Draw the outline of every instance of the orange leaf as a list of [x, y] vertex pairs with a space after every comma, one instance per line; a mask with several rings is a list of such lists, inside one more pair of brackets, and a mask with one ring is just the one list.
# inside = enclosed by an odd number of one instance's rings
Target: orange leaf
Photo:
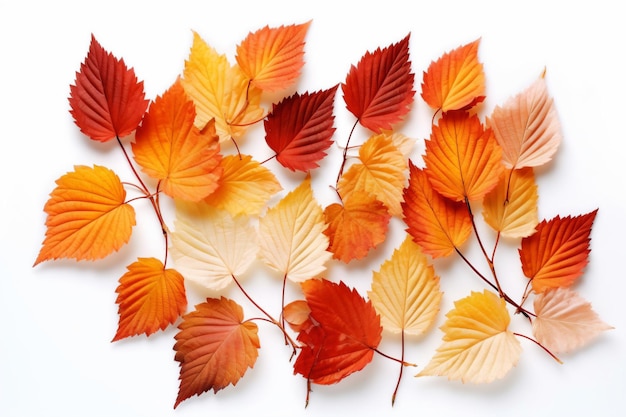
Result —
[[484, 195], [496, 186], [503, 168], [501, 160], [501, 151], [490, 129], [484, 130], [477, 116], [462, 112], [444, 113], [438, 125], [433, 125], [430, 140], [426, 141], [426, 152], [424, 158], [429, 179], [436, 190], [444, 196], [457, 201], [473, 201], [482, 199]]
[[319, 167], [318, 162], [326, 155], [326, 151], [332, 143], [331, 139], [335, 130], [333, 126], [334, 119], [333, 110], [334, 99], [337, 86], [328, 89], [312, 93], [296, 94], [283, 100], [277, 104], [273, 105], [273, 109], [264, 122], [267, 143], [276, 154], [276, 158], [281, 165], [292, 170], [307, 171]]
[[374, 248], [385, 240], [390, 216], [385, 205], [370, 194], [363, 191], [355, 191], [341, 204], [330, 204], [324, 211], [325, 220], [328, 226], [324, 233], [328, 236], [330, 241], [329, 250], [333, 253], [333, 257], [347, 263], [353, 259], [360, 259], [366, 256], [370, 249]]
[[413, 88], [414, 82], [414, 75], [411, 71], [411, 63], [409, 59], [409, 34], [399, 42], [382, 49], [378, 49], [372, 53], [368, 52], [362, 57], [356, 67], [352, 66], [342, 87], [344, 98], [347, 108], [358, 120], [361, 125], [377, 133], [384, 129], [389, 130], [407, 114], [413, 101], [415, 92]]
[[180, 362], [180, 383], [179, 392], [174, 407], [175, 408], [184, 400], [212, 389], [215, 393], [231, 384], [235, 386], [248, 369], [253, 367], [258, 356], [259, 342], [257, 325], [249, 321], [243, 322], [243, 310], [236, 302], [223, 297], [219, 299], [208, 298], [204, 303], [196, 305], [195, 310], [183, 317], [183, 322], [178, 326], [180, 330], [175, 336], [176, 342], [174, 346], [176, 361]]
[[590, 236], [592, 225], [598, 210], [597, 209], [589, 213], [574, 217], [569, 216], [562, 218], [558, 216], [548, 221], [544, 220], [537, 227], [536, 233], [529, 237], [523, 239], [519, 252], [523, 271], [525, 276], [531, 279], [533, 290], [537, 293], [542, 293], [549, 289], [559, 287], [569, 287], [581, 275], [588, 262]]
[[442, 345], [438, 348], [435, 355], [418, 376], [433, 375], [443, 375], [452, 380], [462, 380], [462, 382], [485, 383], [504, 377], [517, 362], [521, 353], [521, 346], [513, 333], [508, 329], [510, 318], [504, 299], [486, 289], [483, 293], [473, 292], [467, 297], [455, 302], [455, 308], [446, 315], [447, 319], [440, 329], [444, 332]]
[[74, 171], [59, 178], [56, 182], [57, 186], [50, 195], [44, 209], [48, 216], [46, 220], [47, 231], [43, 245], [36, 260], [35, 265], [43, 261], [61, 258], [72, 258], [78, 260], [93, 260], [103, 258], [115, 251], [128, 242], [135, 224], [135, 213], [133, 207], [125, 203], [126, 192], [117, 175], [107, 168], [97, 165], [92, 168], [85, 166], [76, 166]]
[[433, 189], [424, 171], [409, 161], [410, 173], [409, 185], [404, 191], [404, 200], [402, 204], [404, 220], [408, 227], [407, 231], [418, 244], [423, 248], [424, 252], [432, 256], [433, 258], [447, 256], [464, 243], [470, 235], [472, 230], [471, 219], [465, 203], [457, 202], [444, 198]]
[[223, 170], [222, 175], [218, 182], [218, 188], [205, 199], [207, 203], [219, 209], [226, 210], [234, 216], [241, 214], [252, 215], [258, 215], [272, 196], [282, 189], [280, 184], [272, 172], [248, 155], [238, 154], [240, 155], [228, 155], [223, 158], [220, 164]]
[[116, 302], [119, 306], [119, 322], [118, 329], [113, 341], [143, 333], [148, 336], [160, 329], [165, 329], [168, 325], [172, 324], [185, 312], [187, 305], [183, 276], [174, 269], [165, 269], [162, 262], [154, 258], [140, 258], [128, 267], [128, 272], [121, 277], [116, 291], [118, 295]]
[[543, 75], [524, 91], [509, 100], [501, 107], [497, 106], [486, 123], [493, 129], [495, 136], [503, 151], [503, 163], [509, 168], [536, 167], [544, 164], [551, 160], [559, 145], [562, 140], [560, 125], [552, 98], [549, 96]]
[[293, 331], [298, 332], [312, 325], [310, 321], [310, 315], [311, 311], [306, 300], [296, 300], [286, 305], [283, 309], [283, 316], [285, 320], [289, 325]]
[[342, 198], [347, 198], [355, 191], [365, 191], [373, 195], [387, 207], [392, 216], [401, 214], [402, 191], [404, 187], [405, 179], [406, 162], [403, 156], [393, 143], [391, 137], [385, 134], [378, 134], [370, 137], [359, 149], [359, 163], [355, 163], [343, 174], [338, 183], [337, 189]]
[[482, 64], [478, 61], [478, 50], [480, 39], [470, 43], [444, 54], [438, 60], [431, 63], [427, 71], [423, 73], [422, 98], [432, 109], [440, 109], [444, 112], [463, 109], [472, 106], [478, 102], [482, 101], [485, 88], [485, 77]]
[[311, 23], [310, 21], [303, 24], [284, 26], [273, 28], [265, 27], [253, 33], [250, 33], [238, 47], [236, 59], [243, 72], [251, 81], [252, 85], [264, 91], [273, 91], [287, 88], [297, 79], [304, 64], [304, 39]]
[[145, 173], [160, 181], [160, 189], [172, 198], [178, 198], [188, 201], [199, 201], [216, 190], [222, 170], [219, 164], [221, 159], [219, 141], [213, 121], [209, 122], [201, 131], [195, 127], [194, 122], [196, 114], [193, 102], [187, 97], [181, 84], [178, 80], [172, 87], [154, 101], [145, 117], [141, 127], [137, 129], [135, 141], [132, 145], [134, 157]]
[[106, 142], [116, 137], [120, 138], [129, 135], [140, 123], [148, 104], [144, 95], [143, 82], [138, 82], [133, 69], [128, 69], [123, 60], [119, 60], [103, 49], [92, 34], [88, 55], [76, 75], [75, 84], [70, 86], [70, 94], [69, 101], [71, 112], [76, 124], [84, 134], [97, 141]]
[[369, 301], [365, 301], [354, 289], [350, 289], [342, 281], [338, 284], [325, 280], [310, 279], [302, 283], [302, 288], [310, 310], [311, 324], [300, 331], [298, 339], [303, 345], [294, 365], [294, 371], [304, 376], [310, 382], [326, 385], [334, 384], [351, 374], [364, 368], [372, 359], [374, 351], [382, 339], [382, 330], [379, 317]]

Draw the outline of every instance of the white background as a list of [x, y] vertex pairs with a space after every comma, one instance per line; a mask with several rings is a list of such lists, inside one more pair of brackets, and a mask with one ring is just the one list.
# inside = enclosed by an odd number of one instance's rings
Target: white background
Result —
[[[617, 2], [485, 2], [313, 1], [83, 2], [1, 2], [0, 7], [0, 121], [1, 228], [0, 237], [0, 416], [240, 416], [247, 412], [257, 415], [481, 415], [623, 415], [626, 391], [624, 239], [626, 235], [624, 104], [624, 15]], [[614, 328], [577, 353], [563, 355], [564, 365], [559, 365], [534, 345], [522, 339], [523, 352], [519, 364], [503, 380], [484, 386], [465, 385], [439, 377], [412, 378], [416, 371], [407, 368], [394, 408], [389, 403], [399, 367], [379, 356], [364, 370], [331, 387], [314, 387], [309, 407], [304, 410], [305, 379], [293, 375], [288, 351], [276, 329], [260, 323], [261, 351], [257, 363], [236, 386], [186, 400], [174, 412], [179, 364], [173, 361], [173, 327], [149, 338], [142, 336], [111, 344], [118, 320], [114, 294], [118, 279], [138, 256], [162, 257], [162, 241], [149, 207], [137, 204], [138, 220], [131, 242], [122, 251], [100, 262], [48, 262], [32, 268], [45, 233], [43, 207], [56, 179], [77, 164], [102, 164], [114, 169], [124, 181], [132, 179], [118, 148], [92, 143], [78, 132], [68, 111], [69, 86], [86, 54], [92, 32], [105, 48], [134, 67], [150, 99], [163, 92], [181, 72], [195, 31], [220, 52], [233, 59], [236, 45], [249, 33], [264, 26], [309, 22], [304, 73], [296, 88], [298, 92], [322, 90], [344, 81], [349, 68], [366, 52], [398, 41], [411, 32], [410, 51], [418, 94], [423, 70], [444, 52], [481, 37], [479, 53], [487, 77], [487, 96], [481, 116], [530, 84], [546, 67], [548, 88], [555, 101], [565, 139], [553, 163], [538, 171], [540, 218], [581, 214], [600, 208], [592, 233], [590, 264], [576, 288]], [[400, 221], [393, 222], [388, 241], [365, 262], [356, 262], [345, 268], [331, 262], [329, 277], [366, 291], [374, 271], [404, 237]], [[437, 265], [445, 295], [437, 327], [454, 301], [484, 286], [457, 258]], [[257, 300], [274, 313], [278, 311], [280, 280], [258, 264], [243, 282]], [[417, 94], [412, 113], [400, 131], [418, 140], [413, 156], [419, 162], [432, 113]], [[341, 158], [335, 146], [313, 178], [316, 196], [323, 206], [335, 201], [328, 185], [333, 184]], [[495, 263], [517, 299], [524, 283], [514, 244], [503, 244]], [[440, 342], [441, 333], [435, 328], [426, 338], [408, 341], [407, 358], [423, 368]], [[335, 109], [337, 130], [334, 139], [344, 144], [353, 121], [338, 92]], [[264, 145], [262, 129], [256, 128], [245, 141], [244, 150], [261, 161], [271, 154]], [[286, 191], [303, 179], [271, 162], [267, 166], [278, 174]], [[381, 349], [399, 356], [398, 340], [386, 334]], [[513, 329], [530, 335], [528, 324], [513, 316]], [[207, 295], [189, 287], [190, 307]], [[247, 316], [258, 315], [251, 305], [241, 301]], [[467, 252], [483, 268], [477, 252], [469, 244]], [[367, 133], [357, 129], [355, 142], [363, 141]], [[241, 300], [233, 288], [226, 295]], [[292, 285], [289, 296], [298, 296]]]

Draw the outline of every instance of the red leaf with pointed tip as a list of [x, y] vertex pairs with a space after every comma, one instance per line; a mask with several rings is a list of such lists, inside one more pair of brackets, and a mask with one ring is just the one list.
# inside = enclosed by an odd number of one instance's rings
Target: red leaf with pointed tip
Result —
[[133, 69], [128, 69], [122, 59], [118, 59], [104, 49], [92, 35], [91, 42], [88, 54], [76, 75], [75, 85], [70, 85], [70, 92], [69, 103], [71, 107], [70, 111], [77, 125], [84, 134], [97, 141], [105, 142], [117, 137], [121, 138], [128, 135], [134, 131], [141, 121], [148, 104], [144, 94], [143, 83], [138, 81]]
[[337, 86], [328, 89], [312, 93], [296, 94], [283, 100], [274, 106], [264, 123], [266, 135], [266, 142], [275, 153], [279, 163], [292, 170], [306, 171], [319, 167], [318, 163], [326, 154], [325, 150], [329, 148], [332, 143], [331, 138], [335, 130], [334, 126], [333, 105]]
[[378, 49], [372, 53], [368, 51], [356, 66], [352, 66], [345, 82], [342, 86], [345, 102], [348, 110], [357, 117], [361, 125], [375, 132], [383, 130], [392, 130], [393, 125], [401, 121], [408, 112], [414, 98], [414, 75], [411, 71], [411, 64], [409, 58], [409, 34], [399, 42], [383, 49]]

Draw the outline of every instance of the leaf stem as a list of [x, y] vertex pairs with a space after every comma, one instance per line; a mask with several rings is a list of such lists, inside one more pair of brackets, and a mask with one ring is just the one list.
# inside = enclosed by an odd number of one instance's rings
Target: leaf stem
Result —
[[554, 354], [548, 349], [536, 340], [528, 336], [518, 333], [513, 332], [513, 334], [519, 337], [521, 337], [531, 341], [541, 348], [560, 364], [564, 363]]
[[395, 401], [400, 384], [403, 374], [404, 365], [405, 351], [405, 333], [406, 332], [402, 331], [401, 336], [401, 356], [402, 364], [401, 364], [398, 378], [394, 391], [393, 391], [391, 403], [392, 403], [392, 408], [395, 403]]
[[349, 148], [349, 144], [353, 134], [358, 124], [358, 120], [357, 119], [351, 129], [349, 136], [344, 149], [343, 152], [343, 158], [338, 175], [336, 181], [336, 188], [343, 173], [347, 159], [347, 153]]
[[412, 363], [406, 362], [402, 359], [400, 359], [396, 358], [384, 353], [376, 348], [372, 348], [373, 351], [386, 358], [401, 364], [403, 366], [407, 366], [416, 367], [417, 365]]

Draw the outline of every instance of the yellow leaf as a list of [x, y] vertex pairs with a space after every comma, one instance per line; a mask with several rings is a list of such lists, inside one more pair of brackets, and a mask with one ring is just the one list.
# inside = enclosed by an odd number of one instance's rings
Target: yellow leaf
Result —
[[417, 335], [425, 333], [432, 325], [439, 311], [442, 295], [439, 285], [439, 278], [418, 245], [408, 235], [399, 248], [395, 250], [391, 258], [383, 263], [379, 272], [374, 272], [373, 277], [372, 288], [368, 295], [376, 310], [381, 316], [381, 321], [384, 329], [397, 333], [404, 332], [408, 334]]
[[403, 156], [386, 134], [379, 134], [371, 137], [362, 145], [359, 151], [359, 162], [351, 165], [348, 171], [343, 174], [338, 183], [338, 192], [343, 198], [347, 198], [353, 192], [359, 190], [365, 191], [373, 195], [388, 208], [392, 216], [396, 216], [402, 213], [403, 190], [405, 181], [405, 172], [407, 164]]
[[249, 222], [247, 217], [241, 216], [233, 217], [230, 213], [216, 209], [204, 203], [194, 204], [186, 204], [178, 203], [176, 209], [175, 230], [172, 234], [172, 248], [171, 252], [177, 268], [185, 278], [214, 291], [219, 291], [234, 281], [232, 276], [238, 277], [245, 272], [256, 257], [258, 246], [256, 242], [256, 232]]
[[194, 39], [189, 58], [185, 63], [182, 82], [185, 90], [196, 106], [197, 117], [195, 124], [202, 129], [210, 119], [215, 119], [216, 129], [221, 142], [240, 138], [245, 132], [248, 126], [260, 120], [263, 116], [264, 111], [260, 106], [261, 90], [249, 85], [249, 81], [238, 66], [231, 66], [225, 55], [220, 55], [211, 47], [204, 42], [198, 34], [194, 32]]
[[128, 242], [135, 224], [135, 213], [133, 207], [125, 203], [126, 193], [117, 175], [108, 168], [96, 165], [92, 168], [85, 166], [76, 166], [74, 171], [64, 175], [56, 181], [57, 185], [43, 209], [48, 215], [46, 222], [47, 230], [43, 245], [34, 265], [43, 261], [64, 258], [80, 260], [92, 260], [104, 258]]
[[498, 185], [489, 193], [485, 197], [483, 201], [483, 215], [486, 223], [504, 236], [514, 238], [526, 237], [533, 234], [539, 221], [537, 205], [538, 197], [537, 188], [532, 168], [526, 168], [513, 171], [505, 170], [501, 176]]
[[483, 293], [473, 292], [467, 297], [455, 302], [455, 308], [446, 315], [447, 319], [440, 329], [444, 332], [443, 342], [431, 360], [417, 376], [447, 376], [449, 379], [475, 383], [488, 383], [503, 377], [516, 365], [521, 353], [521, 346], [514, 334], [508, 330], [510, 318], [505, 301], [492, 292], [485, 289]]
[[272, 172], [247, 155], [228, 155], [223, 158], [221, 164], [223, 172], [216, 190], [205, 199], [207, 203], [217, 208], [228, 211], [233, 215], [243, 214], [248, 215], [258, 215], [271, 197], [282, 189], [280, 184]]
[[300, 186], [288, 194], [275, 206], [269, 209], [264, 217], [259, 221], [260, 247], [259, 256], [266, 264], [295, 282], [300, 282], [317, 276], [325, 270], [325, 262], [331, 258], [331, 253], [327, 251], [329, 244], [329, 238], [323, 233], [326, 228], [322, 209], [315, 199], [312, 191], [310, 177], [307, 177]]

